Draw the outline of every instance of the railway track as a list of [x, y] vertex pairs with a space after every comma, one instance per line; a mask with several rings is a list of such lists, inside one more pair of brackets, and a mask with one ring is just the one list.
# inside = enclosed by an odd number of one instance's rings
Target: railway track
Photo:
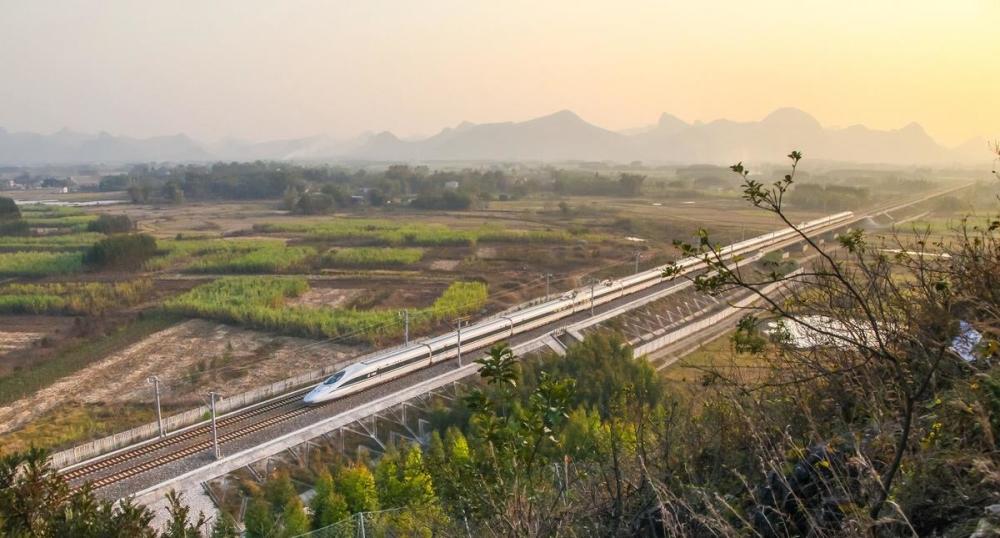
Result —
[[[86, 481], [95, 489], [101, 489], [137, 476], [163, 466], [212, 450], [211, 424], [202, 424], [166, 437], [113, 453], [108, 456], [68, 468], [61, 473], [70, 483], [74, 490], [81, 489]], [[299, 418], [306, 414], [340, 401], [336, 400], [313, 406], [306, 406], [301, 403], [302, 390], [288, 395], [263, 404], [232, 413], [217, 420], [218, 440], [220, 446]], [[817, 229], [817, 234], [825, 233], [839, 227], [852, 225], [870, 216], [897, 210], [958, 189], [952, 188], [929, 194], [907, 202], [882, 204], [835, 226], [829, 226]], [[663, 283], [621, 298], [630, 301], [645, 294], [663, 291], [670, 283]], [[486, 346], [463, 342], [463, 348], [472, 351]], [[600, 310], [612, 308], [621, 303], [617, 300], [600, 305]], [[552, 329], [547, 326], [521, 335], [525, 337]], [[773, 246], [777, 248], [802, 240], [796, 238]], [[573, 320], [567, 318], [552, 323], [560, 325]], [[577, 319], [586, 318], [585, 312], [574, 313]], [[367, 392], [378, 388], [374, 387], [356, 395], [363, 398]]]
[[[167, 464], [213, 448], [214, 442], [210, 439], [190, 445], [138, 464], [126, 467], [113, 473], [96, 479], [89, 482], [93, 489], [98, 489], [129, 478]], [[218, 444], [232, 441], [278, 424], [289, 421], [317, 408], [308, 407], [301, 403], [286, 412], [255, 422], [231, 432], [223, 434], [218, 436]], [[78, 490], [84, 486], [80, 485], [73, 489]], [[94, 472], [100, 469], [94, 469], [90, 472]]]
[[[140, 445], [98, 460], [69, 468], [60, 474], [69, 481], [74, 481], [94, 473], [158, 451], [211, 433], [211, 424], [197, 426], [155, 441]], [[258, 416], [290, 405], [295, 406], [300, 403], [300, 394], [297, 392], [259, 406], [249, 408], [217, 420], [216, 424], [217, 428], [222, 428], [246, 421]]]

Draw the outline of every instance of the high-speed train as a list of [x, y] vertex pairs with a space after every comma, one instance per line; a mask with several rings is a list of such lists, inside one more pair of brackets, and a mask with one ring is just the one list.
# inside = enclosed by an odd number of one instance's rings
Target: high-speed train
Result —
[[[616, 280], [606, 280], [592, 287], [580, 288], [564, 293], [557, 298], [485, 320], [456, 331], [383, 352], [338, 371], [305, 395], [305, 404], [317, 404], [354, 393], [453, 357], [457, 355], [460, 337], [462, 348], [466, 350], [478, 349], [590, 308], [664, 282], [663, 272], [665, 265]], [[790, 227], [732, 244], [720, 249], [721, 257], [726, 258], [767, 247], [790, 238], [798, 233]], [[809, 231], [846, 221], [853, 217], [853, 212], [844, 212], [800, 224], [799, 230]], [[698, 257], [689, 257], [678, 261], [675, 265], [683, 274], [702, 268], [705, 263]]]

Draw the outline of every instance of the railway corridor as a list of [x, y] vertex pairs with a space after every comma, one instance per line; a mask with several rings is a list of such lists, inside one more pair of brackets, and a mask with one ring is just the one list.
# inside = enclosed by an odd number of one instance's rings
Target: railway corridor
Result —
[[[314, 406], [306, 406], [300, 399], [312, 386], [218, 417], [217, 431], [221, 460], [214, 458], [211, 426], [205, 423], [194, 426], [66, 468], [62, 471], [75, 489], [89, 482], [103, 498], [117, 498], [140, 494], [140, 500], [162, 494], [169, 485], [181, 489], [226, 472], [238, 463], [231, 459], [237, 454], [244, 459], [258, 447], [265, 446], [257, 456], [262, 459], [274, 452], [288, 449], [292, 446], [272, 446], [276, 440], [295, 435], [300, 443], [328, 432], [317, 425], [328, 424], [376, 401], [387, 401], [416, 387], [434, 388], [434, 382], [447, 378], [442, 385], [475, 373], [472, 362], [487, 345], [474, 342], [462, 343], [464, 367], [452, 358], [354, 394]], [[634, 343], [696, 321], [726, 308], [736, 295], [712, 299], [694, 293], [683, 279], [661, 283], [593, 307], [593, 317], [601, 318], [624, 308], [630, 310], [627, 316], [617, 315], [585, 327], [582, 332], [612, 328], [620, 330]], [[586, 325], [591, 316], [590, 309], [585, 308], [563, 318], [513, 336], [509, 341], [513, 348], [534, 349], [543, 346], [558, 346], [551, 336], [572, 325]], [[833, 226], [821, 227], [816, 235], [832, 236], [833, 231], [872, 215], [899, 209], [956, 190], [946, 189], [902, 203], [885, 204]], [[778, 250], [796, 245], [801, 239], [796, 237], [772, 246], [767, 250]], [[655, 295], [657, 300], [641, 301]], [[397, 405], [406, 399], [394, 402], [386, 405]]]

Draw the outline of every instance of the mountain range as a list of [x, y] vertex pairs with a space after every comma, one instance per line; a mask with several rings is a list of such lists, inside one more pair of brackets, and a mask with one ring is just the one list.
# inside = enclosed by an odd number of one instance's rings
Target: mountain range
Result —
[[905, 164], [957, 164], [982, 161], [987, 156], [985, 141], [974, 140], [950, 149], [936, 142], [916, 122], [896, 130], [875, 130], [859, 125], [842, 128], [826, 128], [806, 112], [793, 108], [780, 108], [759, 121], [739, 122], [722, 119], [693, 125], [664, 112], [655, 124], [617, 132], [594, 125], [568, 110], [525, 121], [476, 124], [465, 122], [423, 139], [402, 139], [389, 132], [367, 133], [348, 141], [325, 136], [258, 142], [230, 139], [210, 143], [200, 142], [182, 134], [141, 139], [104, 133], [86, 134], [65, 129], [49, 135], [7, 132], [0, 127], [0, 164], [17, 165], [31, 164], [230, 161], [265, 160], [414, 162], [451, 161], [628, 161], [726, 164], [738, 161], [775, 161], [792, 149], [799, 149], [812, 159], [866, 163]]

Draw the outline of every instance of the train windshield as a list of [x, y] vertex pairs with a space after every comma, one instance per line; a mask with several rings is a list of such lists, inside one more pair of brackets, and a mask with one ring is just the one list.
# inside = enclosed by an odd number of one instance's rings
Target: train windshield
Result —
[[330, 385], [334, 384], [340, 380], [344, 376], [345, 372], [341, 370], [329, 378], [324, 382], [324, 385]]

